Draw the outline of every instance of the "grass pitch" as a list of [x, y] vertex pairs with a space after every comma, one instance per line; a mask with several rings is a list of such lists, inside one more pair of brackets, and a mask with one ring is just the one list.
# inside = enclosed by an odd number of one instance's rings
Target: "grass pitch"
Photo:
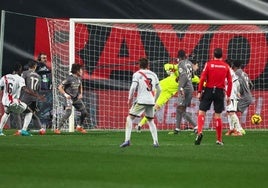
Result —
[[77, 133], [60, 135], [55, 135], [51, 133], [43, 136], [35, 135], [31, 137], [21, 137], [12, 136], [13, 131], [5, 132], [7, 137], [0, 137], [0, 187], [7, 188], [77, 188], [152, 188], [171, 188], [175, 187], [200, 188], [204, 187], [231, 188], [238, 188], [267, 187], [268, 183], [268, 131], [247, 131], [246, 135], [242, 137], [230, 137], [224, 136], [224, 146], [215, 145], [215, 132], [204, 132], [204, 137], [200, 147], [193, 144], [195, 137], [190, 131], [182, 132], [178, 135], [169, 135], [164, 131], [158, 132], [160, 148], [153, 148], [150, 132], [132, 133], [131, 146], [126, 148], [118, 148], [124, 138], [124, 132], [105, 131], [91, 131], [87, 134], [83, 135]]

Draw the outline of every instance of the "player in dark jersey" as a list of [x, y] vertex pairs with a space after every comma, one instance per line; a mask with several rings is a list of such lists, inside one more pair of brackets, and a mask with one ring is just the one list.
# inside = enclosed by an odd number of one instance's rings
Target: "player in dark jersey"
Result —
[[195, 127], [197, 125], [196, 124], [189, 113], [186, 113], [186, 108], [190, 106], [192, 98], [192, 95], [194, 90], [192, 82], [193, 72], [193, 66], [192, 62], [188, 60], [186, 54], [184, 50], [179, 50], [178, 55], [178, 69], [179, 73], [178, 80], [179, 84], [178, 89], [178, 103], [176, 113], [176, 127], [173, 132], [169, 132], [169, 134], [177, 134], [180, 130], [180, 126], [182, 119], [182, 118], [186, 119], [189, 123]]
[[[26, 131], [32, 119], [33, 119], [35, 125], [37, 125], [40, 129], [39, 133], [41, 134], [45, 134], [45, 127], [42, 127], [39, 117], [36, 114], [38, 108], [37, 106], [38, 100], [35, 96], [31, 95], [26, 92], [22, 92], [21, 101], [22, 101], [27, 104], [32, 111], [25, 113], [25, 116], [23, 125], [22, 130]], [[26, 87], [31, 90], [35, 93], [39, 93], [40, 87], [40, 83], [41, 79], [40, 75], [36, 73], [37, 63], [36, 61], [30, 60], [28, 63], [28, 67], [29, 69], [23, 72], [22, 75], [25, 81]], [[18, 131], [14, 134], [19, 135], [20, 135], [20, 131]]]
[[65, 107], [65, 113], [60, 121], [59, 125], [56, 128], [54, 132], [56, 134], [61, 134], [60, 129], [70, 116], [72, 112], [72, 106], [74, 106], [77, 110], [81, 112], [80, 121], [80, 125], [76, 125], [76, 130], [82, 133], [86, 133], [86, 131], [83, 127], [83, 123], [85, 119], [89, 115], [83, 102], [82, 99], [83, 94], [82, 81], [81, 79], [83, 72], [82, 66], [78, 64], [73, 64], [71, 70], [72, 75], [66, 76], [68, 77], [64, 80], [62, 82], [58, 87], [60, 93], [64, 95], [66, 100]]
[[[237, 60], [233, 62], [233, 65], [235, 73], [238, 78], [239, 84], [240, 84], [240, 88], [239, 92], [240, 96], [237, 106], [237, 112], [243, 113], [249, 106], [253, 101], [252, 93], [251, 92], [251, 88], [253, 88], [253, 84], [250, 79], [248, 75], [241, 69], [242, 65], [242, 62], [239, 60]], [[240, 134], [245, 134], [245, 130], [242, 127], [240, 123], [238, 123], [236, 128], [238, 132], [242, 133]]]

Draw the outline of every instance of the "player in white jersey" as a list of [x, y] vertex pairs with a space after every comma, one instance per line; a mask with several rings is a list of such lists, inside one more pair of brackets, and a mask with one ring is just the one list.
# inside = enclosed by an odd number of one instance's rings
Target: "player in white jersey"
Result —
[[[142, 58], [139, 60], [140, 70], [136, 71], [133, 75], [132, 83], [129, 92], [128, 100], [128, 104], [133, 106], [130, 109], [129, 114], [126, 119], [125, 141], [119, 147], [125, 147], [130, 146], [130, 141], [132, 128], [135, 117], [140, 117], [143, 113], [148, 118], [148, 122], [151, 133], [153, 140], [153, 147], [159, 147], [158, 139], [157, 130], [156, 126], [153, 120], [155, 111], [154, 108], [155, 103], [161, 91], [159, 84], [159, 80], [156, 74], [149, 70], [149, 62], [146, 58]], [[137, 92], [136, 100], [133, 102], [135, 92]]]
[[[0, 136], [4, 136], [3, 129], [4, 126], [8, 119], [10, 115], [10, 113], [21, 113], [25, 111], [31, 111], [31, 109], [27, 107], [28, 106], [24, 103], [20, 101], [20, 94], [22, 89], [26, 92], [38, 98], [43, 98], [25, 87], [25, 81], [20, 75], [22, 71], [22, 66], [18, 64], [14, 66], [12, 74], [8, 74], [4, 76], [0, 79], [0, 87], [3, 88], [2, 105], [3, 103], [5, 113], [4, 114], [1, 118], [0, 125]], [[26, 131], [22, 133], [22, 135], [27, 136], [31, 135]]]
[[226, 106], [227, 116], [229, 126], [229, 130], [228, 131], [225, 135], [230, 136], [228, 135], [238, 136], [242, 136], [242, 134], [235, 129], [240, 125], [239, 119], [236, 113], [237, 111], [237, 107], [240, 94], [239, 92], [240, 90], [240, 84], [237, 76], [232, 68], [233, 64], [232, 60], [228, 59], [226, 61], [228, 65], [229, 63], [230, 68], [230, 72], [232, 77], [232, 81], [233, 85], [232, 84], [232, 89], [230, 97], [231, 102], [230, 104]]

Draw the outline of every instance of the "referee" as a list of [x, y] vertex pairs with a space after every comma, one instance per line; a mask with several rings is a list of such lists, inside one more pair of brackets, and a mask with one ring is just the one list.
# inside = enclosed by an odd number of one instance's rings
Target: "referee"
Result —
[[[232, 88], [232, 79], [229, 66], [222, 59], [222, 49], [217, 47], [214, 51], [214, 59], [207, 62], [201, 75], [200, 83], [199, 83], [197, 96], [200, 100], [199, 110], [197, 123], [198, 125], [198, 131], [197, 136], [195, 141], [195, 145], [200, 145], [203, 137], [203, 133], [202, 132], [205, 120], [206, 111], [209, 110], [212, 103], [213, 102], [215, 114], [214, 112], [214, 118], [216, 122], [216, 139], [217, 137], [216, 144], [219, 145], [223, 145], [222, 138], [222, 125], [221, 114], [224, 109], [224, 100], [226, 95], [227, 106], [230, 102], [230, 96]], [[204, 82], [206, 82], [205, 88], [203, 88]], [[227, 88], [226, 85], [226, 79], [227, 81]], [[227, 89], [225, 93], [225, 88]]]

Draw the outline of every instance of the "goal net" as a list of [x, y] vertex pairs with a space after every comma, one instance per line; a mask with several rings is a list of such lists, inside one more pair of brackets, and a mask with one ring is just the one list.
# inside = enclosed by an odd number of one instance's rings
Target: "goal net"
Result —
[[[56, 89], [59, 84], [69, 73], [71, 63], [81, 63], [84, 67], [83, 85], [84, 89], [84, 101], [90, 114], [86, 122], [86, 128], [109, 129], [124, 129], [126, 117], [128, 113], [127, 97], [133, 73], [138, 70], [137, 61], [142, 57], [147, 57], [151, 63], [150, 68], [158, 75], [160, 80], [168, 76], [164, 70], [164, 63], [174, 63], [180, 49], [185, 50], [188, 55], [194, 53], [199, 63], [198, 76], [200, 74], [206, 62], [213, 57], [214, 48], [219, 47], [223, 49], [223, 59], [242, 60], [245, 71], [253, 82], [254, 86], [252, 92], [254, 100], [247, 110], [239, 116], [243, 127], [247, 129], [267, 128], [268, 124], [266, 116], [268, 107], [267, 54], [268, 22], [254, 21], [211, 21], [155, 20], [122, 20], [78, 19], [63, 20], [55, 19], [47, 19], [49, 31], [53, 72], [53, 126], [58, 123], [63, 114], [63, 97]], [[175, 94], [161, 110], [156, 113], [155, 120], [159, 130], [174, 129], [175, 124], [177, 96]], [[199, 101], [194, 94], [191, 106], [187, 109], [196, 121]], [[207, 112], [205, 128], [213, 128], [213, 108]], [[264, 121], [259, 125], [253, 125], [250, 120], [253, 113], [259, 113]], [[80, 113], [74, 112], [74, 122], [70, 121], [67, 125], [73, 127]], [[181, 128], [188, 128], [192, 126], [183, 120]], [[227, 115], [223, 113], [223, 122], [227, 129]], [[136, 118], [135, 125], [140, 121]]]

